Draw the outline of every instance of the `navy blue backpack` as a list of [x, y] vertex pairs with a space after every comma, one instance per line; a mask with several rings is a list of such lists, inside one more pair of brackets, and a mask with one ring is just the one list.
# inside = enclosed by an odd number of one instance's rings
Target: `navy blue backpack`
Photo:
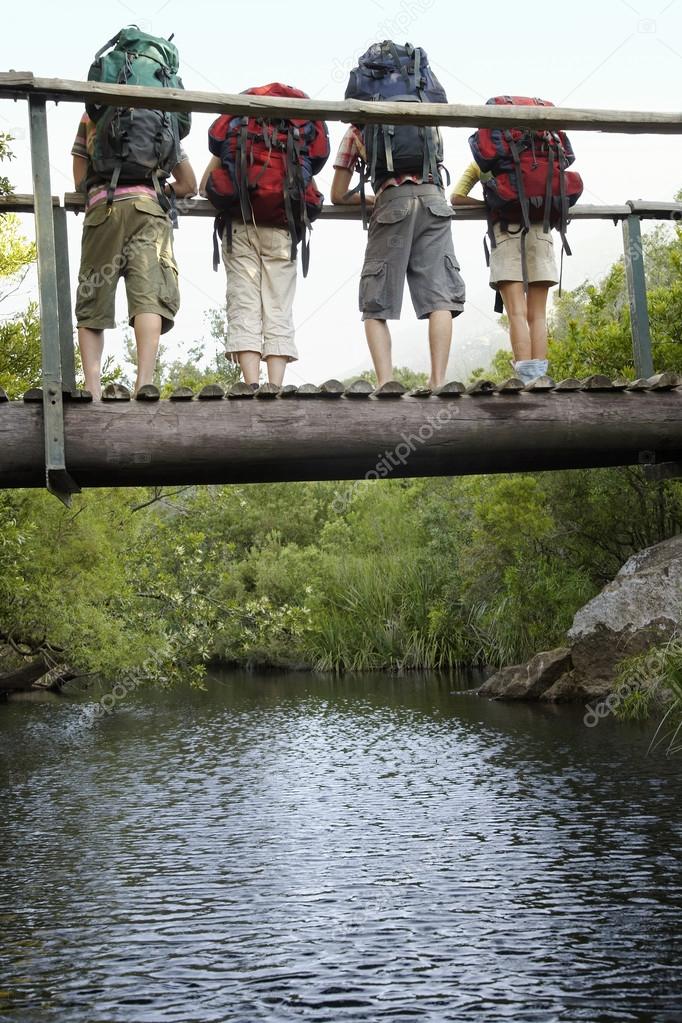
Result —
[[[408, 43], [400, 46], [388, 39], [371, 46], [359, 59], [358, 66], [351, 71], [345, 94], [345, 99], [370, 100], [389, 100], [393, 102], [414, 102], [447, 103], [446, 93], [431, 69], [425, 51]], [[425, 126], [376, 124], [364, 126], [362, 130], [367, 157], [366, 163], [361, 169], [361, 193], [364, 199], [364, 182], [370, 179], [375, 192], [390, 176], [407, 173], [419, 175], [422, 181], [442, 185], [441, 168], [443, 157], [442, 137], [438, 128]]]

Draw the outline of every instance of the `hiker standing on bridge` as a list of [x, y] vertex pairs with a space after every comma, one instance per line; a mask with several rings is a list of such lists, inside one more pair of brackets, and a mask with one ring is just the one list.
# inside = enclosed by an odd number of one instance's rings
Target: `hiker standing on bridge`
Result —
[[[429, 386], [435, 390], [444, 384], [451, 344], [453, 318], [463, 311], [466, 292], [453, 247], [451, 225], [452, 211], [443, 192], [443, 149], [441, 135], [437, 127], [381, 124], [349, 127], [337, 153], [331, 196], [333, 204], [361, 204], [364, 222], [366, 206], [372, 206], [367, 246], [360, 280], [359, 304], [379, 387], [392, 378], [391, 334], [386, 321], [400, 318], [406, 276], [416, 317], [428, 321], [431, 367]], [[429, 67], [426, 52], [409, 44], [398, 46], [389, 40], [371, 46], [351, 73], [345, 95], [346, 99], [447, 103], [446, 93]], [[349, 186], [356, 170], [360, 175], [360, 185], [351, 191]], [[370, 180], [375, 196], [365, 196], [365, 183]]]
[[[324, 167], [329, 155], [328, 131], [325, 122], [296, 119], [243, 117], [225, 113], [214, 122], [209, 131], [209, 149], [213, 155], [204, 173], [199, 189], [220, 213], [214, 227], [214, 270], [218, 269], [220, 258], [218, 239], [222, 238], [222, 255], [226, 273], [226, 309], [227, 325], [226, 356], [240, 364], [245, 383], [257, 390], [262, 362], [266, 363], [269, 384], [282, 386], [286, 365], [298, 358], [293, 317], [293, 304], [297, 280], [297, 251], [300, 243], [303, 277], [308, 275], [310, 226], [320, 213], [324, 199], [312, 177]], [[279, 82], [245, 90], [248, 95], [308, 99], [307, 93]]]
[[[485, 207], [488, 213], [489, 250], [486, 242], [486, 256], [490, 269], [490, 285], [496, 293], [495, 311], [507, 313], [515, 374], [526, 384], [548, 373], [547, 304], [549, 289], [560, 281], [551, 232], [554, 227], [560, 232], [564, 252], [571, 254], [566, 238], [569, 209], [582, 194], [582, 182], [579, 175], [566, 169], [574, 160], [573, 150], [564, 132], [522, 129], [487, 129], [479, 129], [469, 140], [474, 158], [454, 187], [451, 197], [453, 206], [476, 205]], [[523, 97], [500, 96], [487, 101], [491, 105], [552, 106], [548, 101]], [[483, 184], [484, 200], [472, 200], [468, 196], [479, 181]]]
[[[101, 397], [101, 368], [105, 329], [115, 327], [115, 292], [121, 275], [125, 280], [129, 321], [134, 330], [137, 348], [137, 376], [134, 393], [153, 382], [160, 336], [172, 328], [179, 305], [178, 273], [173, 251], [172, 222], [174, 199], [196, 194], [196, 176], [179, 142], [189, 131], [190, 115], [147, 110], [88, 105], [79, 125], [72, 151], [75, 188], [87, 194], [76, 310], [79, 343], [86, 387], [96, 399]], [[177, 50], [171, 42], [148, 35], [131, 25], [111, 40], [97, 54], [88, 79], [121, 84], [123, 74], [126, 84], [180, 87]]]

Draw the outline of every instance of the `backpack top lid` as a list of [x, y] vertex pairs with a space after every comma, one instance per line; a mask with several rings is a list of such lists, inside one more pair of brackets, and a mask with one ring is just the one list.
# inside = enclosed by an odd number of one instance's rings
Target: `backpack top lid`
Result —
[[359, 58], [357, 67], [351, 70], [345, 93], [345, 99], [368, 100], [391, 99], [399, 95], [408, 95], [428, 102], [447, 103], [446, 93], [429, 66], [427, 52], [409, 43], [399, 45], [390, 40], [384, 40], [379, 43], [375, 43]]
[[425, 51], [412, 45], [409, 41], [402, 45], [397, 45], [391, 40], [384, 40], [370, 46], [368, 50], [357, 60], [359, 68], [375, 77], [381, 77], [400, 69], [402, 65], [414, 66], [415, 56], [418, 52], [421, 63], [428, 64], [428, 57]]
[[173, 33], [168, 39], [151, 35], [140, 30], [137, 25], [130, 25], [123, 28], [98, 51], [95, 57], [95, 63], [109, 50], [115, 50], [136, 56], [143, 56], [153, 60], [166, 69], [172, 75], [177, 75], [179, 68], [179, 56], [177, 48], [172, 42]]
[[287, 85], [278, 82], [274, 82], [261, 86], [248, 88], [241, 93], [244, 95], [256, 95], [271, 96], [287, 98], [296, 98], [309, 99], [308, 94], [303, 91]]
[[541, 106], [553, 107], [555, 103], [538, 98], [518, 96], [505, 95], [490, 98], [486, 101], [486, 105], [502, 105], [535, 106]]

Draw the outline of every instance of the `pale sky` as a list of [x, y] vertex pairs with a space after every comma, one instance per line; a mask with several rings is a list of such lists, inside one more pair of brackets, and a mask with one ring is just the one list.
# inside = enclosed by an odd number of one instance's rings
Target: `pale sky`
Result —
[[[12, 30], [3, 35], [1, 69], [29, 70], [38, 76], [85, 79], [95, 51], [128, 22], [159, 35], [175, 34], [185, 88], [231, 92], [277, 80], [302, 88], [313, 97], [342, 100], [348, 72], [368, 43], [388, 37], [424, 47], [452, 103], [479, 103], [496, 94], [538, 95], [563, 105], [628, 110], [679, 110], [682, 75], [682, 0], [606, 0], [599, 5], [581, 0], [565, 5], [488, 0], [478, 21], [470, 4], [459, 9], [444, 0], [349, 0], [339, 5], [252, 0], [245, 4], [173, 0], [118, 0], [104, 5], [65, 0], [58, 4], [38, 1], [13, 9]], [[289, 368], [289, 383], [348, 376], [370, 365], [357, 305], [357, 286], [366, 241], [359, 223], [318, 222], [313, 233], [311, 269], [307, 279], [299, 278], [295, 315], [300, 361]], [[629, 199], [669, 201], [682, 185], [682, 142], [679, 136], [635, 136], [572, 132], [571, 137], [585, 184], [584, 203], [619, 204]], [[164, 338], [172, 355], [180, 356], [207, 334], [204, 311], [223, 303], [224, 273], [212, 271], [211, 221], [184, 219], [174, 241], [181, 279], [182, 306], [173, 331]], [[467, 287], [467, 311], [455, 321], [452, 369], [457, 374], [461, 351], [476, 363], [471, 347], [498, 331], [483, 253], [483, 224], [454, 224], [455, 246]], [[569, 233], [574, 255], [565, 262], [564, 286], [570, 289], [586, 278], [597, 279], [622, 252], [620, 228], [604, 222], [573, 224]], [[70, 148], [82, 108], [66, 103], [49, 107], [52, 189], [57, 195], [72, 189]], [[0, 130], [15, 134], [15, 160], [8, 169], [17, 191], [31, 191], [26, 104], [1, 101]], [[395, 362], [423, 370], [428, 362], [425, 324], [416, 322], [407, 291], [401, 322], [393, 326]], [[470, 160], [467, 129], [445, 131], [445, 161], [454, 181]], [[208, 159], [206, 138], [212, 116], [197, 115], [185, 146], [199, 178]], [[69, 217], [71, 280], [77, 275], [82, 218]], [[331, 122], [332, 157], [317, 181], [328, 198], [333, 157], [345, 127]], [[120, 350], [120, 331], [108, 334], [107, 353]], [[32, 275], [15, 301], [23, 303], [36, 286]], [[121, 283], [116, 314], [125, 319], [125, 296]], [[32, 217], [26, 217], [25, 231], [32, 234]]]

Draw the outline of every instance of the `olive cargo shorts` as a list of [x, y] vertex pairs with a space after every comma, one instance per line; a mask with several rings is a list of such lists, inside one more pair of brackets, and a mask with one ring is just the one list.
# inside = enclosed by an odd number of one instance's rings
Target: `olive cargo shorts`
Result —
[[117, 200], [109, 208], [104, 201], [85, 213], [79, 279], [75, 313], [78, 326], [97, 330], [115, 327], [115, 296], [119, 277], [124, 277], [127, 295], [129, 322], [133, 327], [136, 314], [151, 313], [162, 316], [162, 334], [170, 329], [179, 306], [178, 272], [173, 253], [171, 224], [167, 215], [153, 198], [140, 196]]
[[379, 195], [370, 221], [368, 241], [360, 284], [359, 305], [363, 320], [372, 319], [388, 320], [400, 318], [405, 278], [408, 284], [415, 313], [419, 319], [427, 319], [432, 312], [446, 310], [457, 316], [464, 310], [465, 289], [453, 247], [451, 221], [453, 212], [439, 187], [432, 184], [405, 183], [398, 186], [389, 186]]

